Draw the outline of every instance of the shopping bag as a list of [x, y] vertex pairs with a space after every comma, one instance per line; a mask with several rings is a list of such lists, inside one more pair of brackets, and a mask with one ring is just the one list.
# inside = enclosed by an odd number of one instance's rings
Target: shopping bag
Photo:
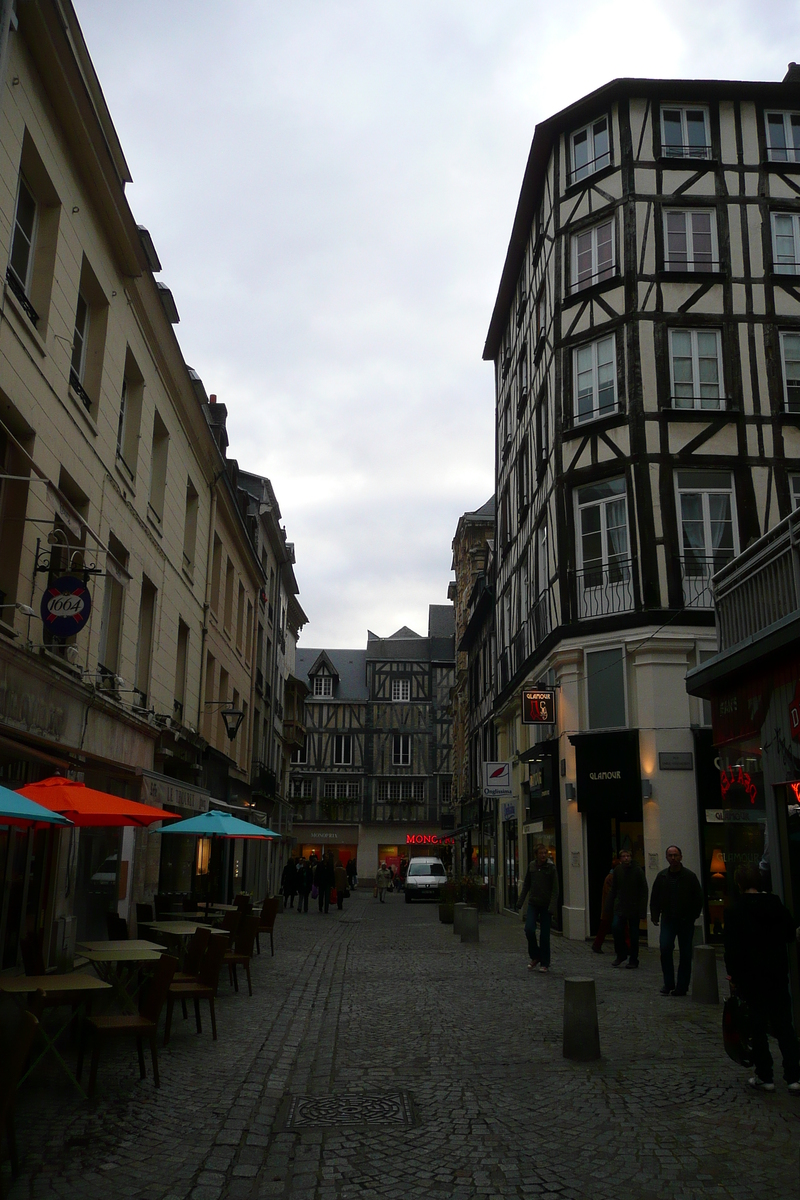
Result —
[[317, 886], [315, 883], [312, 887], [311, 894], [312, 899], [317, 899], [319, 895], [319, 891]]
[[725, 1051], [732, 1060], [744, 1067], [751, 1067], [754, 1061], [753, 1054], [750, 1013], [746, 1002], [736, 994], [726, 1000], [723, 1007], [722, 1021], [723, 1043]]
[[333, 887], [330, 892], [330, 903], [332, 904], [337, 903], [338, 897], [337, 888]]

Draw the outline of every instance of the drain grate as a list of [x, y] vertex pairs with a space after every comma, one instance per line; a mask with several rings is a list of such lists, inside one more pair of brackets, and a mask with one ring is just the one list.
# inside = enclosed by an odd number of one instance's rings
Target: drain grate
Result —
[[285, 1124], [286, 1128], [370, 1125], [384, 1125], [409, 1126], [413, 1124], [413, 1113], [410, 1098], [406, 1092], [392, 1091], [387, 1093], [315, 1097], [301, 1096], [291, 1097]]

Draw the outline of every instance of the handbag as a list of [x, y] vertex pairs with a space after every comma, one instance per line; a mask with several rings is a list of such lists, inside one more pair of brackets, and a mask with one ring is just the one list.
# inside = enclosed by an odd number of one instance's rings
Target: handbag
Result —
[[722, 1023], [723, 1043], [725, 1051], [732, 1060], [743, 1067], [750, 1067], [754, 1064], [750, 1013], [746, 1000], [735, 994], [727, 998], [723, 1006]]
[[319, 895], [319, 891], [317, 885], [313, 884], [311, 891], [311, 895], [312, 899], [317, 899]]

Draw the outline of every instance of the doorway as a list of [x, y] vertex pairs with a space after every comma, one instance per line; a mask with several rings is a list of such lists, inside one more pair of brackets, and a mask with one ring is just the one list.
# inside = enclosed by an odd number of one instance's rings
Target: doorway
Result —
[[625, 849], [631, 850], [633, 861], [645, 870], [643, 821], [598, 814], [586, 814], [587, 840], [590, 933], [596, 934], [601, 915], [603, 885], [611, 867], [612, 859]]

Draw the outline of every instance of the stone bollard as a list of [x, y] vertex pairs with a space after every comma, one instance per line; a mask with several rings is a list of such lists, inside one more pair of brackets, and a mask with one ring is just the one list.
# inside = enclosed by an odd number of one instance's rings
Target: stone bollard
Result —
[[593, 978], [573, 977], [565, 979], [563, 1033], [563, 1056], [578, 1062], [591, 1061], [601, 1057], [596, 1002], [595, 982]]
[[467, 906], [465, 903], [455, 903], [454, 905], [453, 934], [461, 934], [462, 915]]
[[461, 917], [461, 923], [460, 930], [462, 943], [475, 943], [479, 942], [478, 910], [476, 906], [465, 905]]
[[711, 1004], [719, 1004], [719, 997], [716, 950], [712, 945], [699, 945], [694, 948], [692, 962], [692, 999], [700, 1003]]

